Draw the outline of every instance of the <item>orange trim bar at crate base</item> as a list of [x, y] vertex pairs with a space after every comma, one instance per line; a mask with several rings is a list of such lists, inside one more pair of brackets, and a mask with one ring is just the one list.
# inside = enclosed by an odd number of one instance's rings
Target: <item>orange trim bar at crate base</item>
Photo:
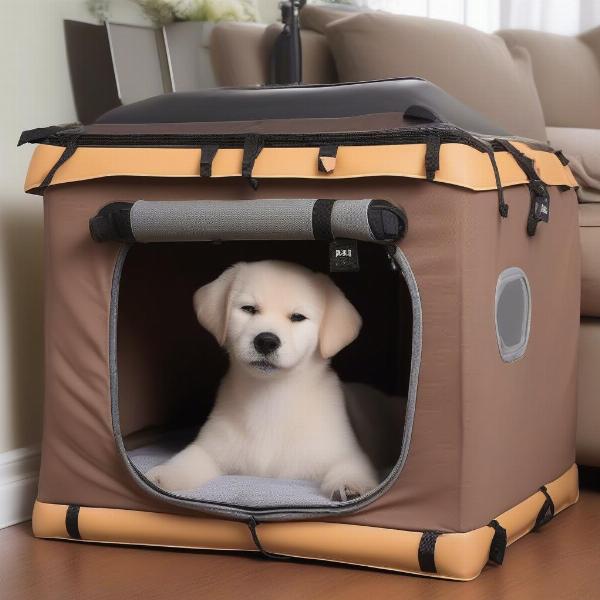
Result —
[[[287, 178], [340, 179], [385, 176], [425, 179], [425, 144], [356, 146], [340, 146], [337, 153], [335, 169], [332, 173], [320, 172], [318, 166], [319, 148], [264, 148], [256, 159], [252, 172], [254, 178]], [[59, 167], [52, 181], [52, 185], [116, 176], [149, 177], [200, 177], [201, 150], [192, 148], [157, 148], [85, 147], [78, 147], [72, 157]], [[465, 144], [447, 143], [440, 147], [439, 166], [434, 181], [479, 191], [496, 189], [496, 183], [489, 155]], [[576, 188], [577, 183], [568, 167], [563, 165], [553, 152], [532, 149], [526, 143], [510, 142], [524, 154], [534, 160], [536, 171], [546, 185], [563, 185]], [[59, 146], [39, 145], [34, 152], [26, 178], [25, 191], [36, 192], [65, 149]], [[212, 163], [212, 178], [241, 176], [243, 150], [223, 148], [218, 151]], [[511, 155], [504, 151], [495, 153], [502, 186], [507, 187], [527, 183], [528, 179]]]
[[[262, 548], [267, 552], [287, 557], [311, 559], [372, 567], [379, 569], [425, 575], [447, 579], [468, 580], [476, 578], [488, 561], [494, 530], [489, 525], [463, 533], [443, 533], [438, 536], [435, 548], [436, 573], [424, 573], [420, 567], [418, 556], [422, 532], [391, 529], [331, 522], [307, 521], [261, 523], [257, 529]], [[78, 511], [77, 529], [80, 541], [201, 549], [254, 551], [258, 550], [246, 523], [214, 518], [186, 516], [110, 508], [81, 507]], [[509, 545], [532, 531], [546, 498], [544, 492], [538, 491], [495, 519], [506, 531]], [[36, 537], [71, 539], [66, 526], [68, 506], [37, 501], [34, 508], [33, 529]], [[578, 500], [578, 477], [576, 464], [545, 487], [553, 502], [555, 515]]]

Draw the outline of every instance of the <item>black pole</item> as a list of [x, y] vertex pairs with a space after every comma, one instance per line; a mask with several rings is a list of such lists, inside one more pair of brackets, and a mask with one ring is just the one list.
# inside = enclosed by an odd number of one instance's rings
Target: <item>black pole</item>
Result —
[[302, 63], [299, 12], [307, 0], [286, 0], [280, 4], [282, 17], [283, 29], [281, 33], [277, 38], [272, 49], [271, 64], [271, 75], [269, 83], [283, 85], [293, 85], [302, 83]]

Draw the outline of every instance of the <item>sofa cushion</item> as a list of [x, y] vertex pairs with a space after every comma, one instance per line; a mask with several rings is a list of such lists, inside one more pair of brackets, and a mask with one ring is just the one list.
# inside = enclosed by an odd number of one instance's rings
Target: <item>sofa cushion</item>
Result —
[[367, 12], [332, 21], [325, 29], [332, 50], [341, 82], [404, 76], [420, 76], [433, 82], [449, 93], [514, 134], [545, 141], [545, 125], [542, 109], [533, 78], [529, 57], [526, 51], [518, 49], [511, 53], [502, 39], [460, 24], [427, 18], [393, 15], [380, 12]]
[[582, 187], [578, 190], [578, 194], [579, 200], [583, 203], [600, 203], [600, 190], [591, 189], [589, 188]]
[[547, 125], [558, 127], [600, 128], [600, 27], [576, 37], [528, 30], [509, 30], [497, 32], [511, 48], [517, 46], [527, 48], [531, 57], [535, 81], [539, 92]]
[[580, 204], [579, 216], [581, 249], [581, 267], [582, 271], [581, 278], [581, 315], [588, 317], [600, 317], [600, 203]]
[[[587, 201], [600, 193], [600, 129], [590, 129], [555, 127], [547, 127], [547, 136], [552, 146], [563, 151], [564, 155], [570, 160], [570, 167], [580, 185], [586, 192], [590, 192]], [[597, 101], [600, 105], [600, 95]]]

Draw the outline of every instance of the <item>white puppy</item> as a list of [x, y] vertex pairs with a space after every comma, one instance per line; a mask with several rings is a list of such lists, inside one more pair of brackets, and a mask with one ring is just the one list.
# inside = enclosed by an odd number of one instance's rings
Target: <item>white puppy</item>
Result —
[[329, 359], [356, 338], [362, 325], [358, 312], [328, 277], [294, 264], [274, 261], [235, 264], [214, 281], [200, 288], [194, 295], [194, 305], [199, 321], [229, 351], [230, 367], [219, 388], [214, 408], [195, 441], [164, 464], [151, 469], [145, 476], [160, 487], [171, 491], [192, 489], [219, 475], [233, 474], [318, 481], [324, 494], [340, 501], [363, 494], [378, 485], [374, 470], [356, 440], [346, 411], [341, 383], [329, 364]]

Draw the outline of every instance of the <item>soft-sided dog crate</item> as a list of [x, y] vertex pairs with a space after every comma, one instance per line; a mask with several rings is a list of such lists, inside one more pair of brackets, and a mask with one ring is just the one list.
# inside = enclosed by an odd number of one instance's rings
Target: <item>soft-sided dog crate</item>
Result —
[[[475, 578], [489, 560], [501, 564], [505, 547], [577, 501], [578, 494], [574, 447], [576, 349], [579, 318], [579, 250], [575, 182], [562, 154], [534, 141], [509, 137], [426, 81], [407, 79], [332, 86], [228, 90], [163, 96], [113, 110], [88, 127], [56, 127], [25, 132], [21, 141], [37, 143], [25, 189], [45, 197], [45, 263], [46, 391], [41, 475], [33, 525], [38, 537], [189, 548], [258, 551], [270, 556], [307, 558], [464, 580]], [[191, 300], [194, 291], [237, 260], [286, 259], [329, 273], [362, 314], [364, 325], [358, 339], [332, 360], [341, 378], [377, 391], [350, 416], [360, 441], [382, 459], [380, 486], [360, 497], [336, 501], [321, 496], [313, 483], [225, 475], [190, 493], [162, 491], [143, 476], [149, 467], [168, 458], [194, 434], [205, 419], [227, 364], [224, 353], [196, 321]], [[392, 398], [392, 409], [377, 398]]]

